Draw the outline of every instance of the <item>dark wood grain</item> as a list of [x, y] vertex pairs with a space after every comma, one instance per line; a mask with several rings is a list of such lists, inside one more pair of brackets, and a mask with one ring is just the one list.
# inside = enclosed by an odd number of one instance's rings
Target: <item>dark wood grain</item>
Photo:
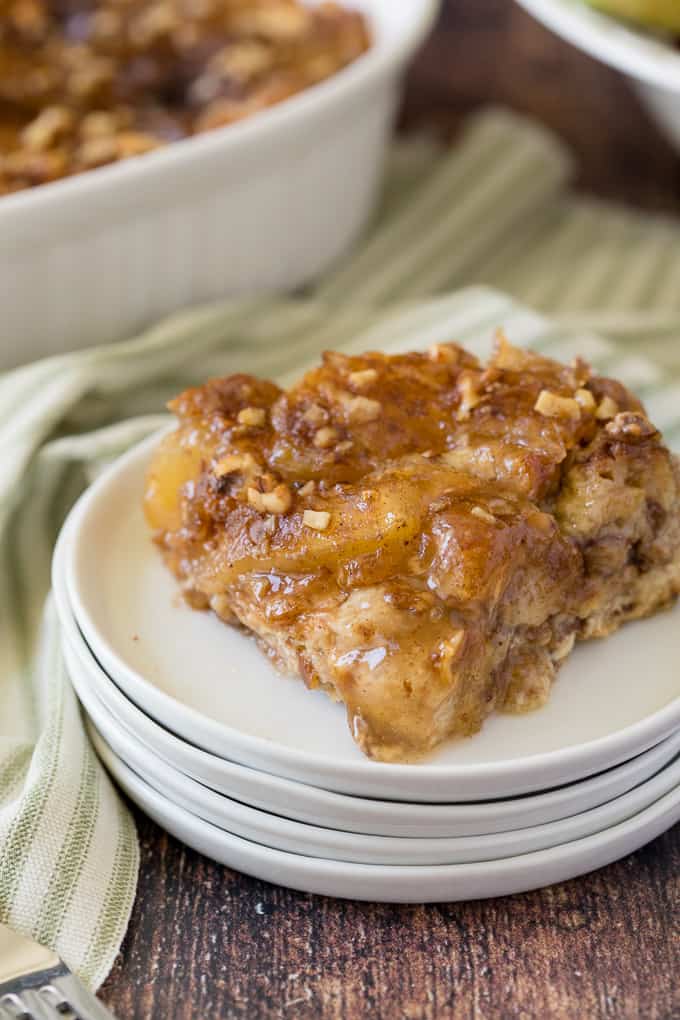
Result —
[[447, 0], [437, 27], [414, 65], [405, 104], [403, 123], [408, 127], [426, 125], [451, 134], [469, 111], [491, 104], [504, 105], [538, 119], [556, 132], [573, 149], [579, 165], [578, 184], [591, 192], [650, 208], [680, 210], [680, 159], [647, 116], [625, 78], [576, 50], [536, 23], [511, 0]]
[[669, 1020], [680, 1015], [680, 827], [620, 862], [578, 880], [528, 894], [470, 903], [421, 906], [393, 906], [334, 900], [294, 892], [250, 879], [221, 867], [184, 848], [137, 814], [143, 854], [138, 898], [123, 953], [103, 991], [103, 998], [124, 1018], [271, 1020], [284, 1017], [299, 1020], [399, 1020], [557, 1018], [625, 1018], [629, 1020]]
[[[401, 1020], [525, 1020], [612, 1018], [630, 1020], [671, 1020], [680, 1016], [680, 827], [620, 862], [584, 878], [531, 894], [464, 904], [400, 907], [337, 901], [295, 893], [229, 871], [184, 848], [137, 813], [143, 853], [139, 892], [123, 951], [101, 994], [122, 1020], [275, 1020]], [[651, 208], [680, 210], [680, 162], [646, 117], [623, 79], [573, 50], [536, 25], [509, 0], [450, 0], [411, 76], [402, 119], [405, 127], [432, 127], [452, 135], [467, 112], [494, 101], [540, 118], [570, 143], [579, 161], [579, 184], [593, 192]]]

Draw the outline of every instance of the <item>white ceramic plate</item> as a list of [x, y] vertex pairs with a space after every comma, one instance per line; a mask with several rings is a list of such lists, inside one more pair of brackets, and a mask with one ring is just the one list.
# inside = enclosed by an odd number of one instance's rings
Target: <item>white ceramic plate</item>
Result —
[[153, 722], [127, 699], [101, 670], [78, 635], [69, 629], [65, 635], [64, 650], [70, 675], [81, 701], [101, 732], [122, 755], [132, 740], [144, 755], [148, 755], [219, 793], [269, 811], [312, 824], [370, 834], [429, 837], [482, 835], [539, 825], [589, 810], [627, 792], [661, 770], [680, 750], [680, 732], [633, 760], [590, 779], [540, 795], [476, 804], [422, 805], [348, 797], [274, 777], [226, 761], [183, 742]]
[[680, 759], [676, 759], [651, 779], [624, 795], [602, 806], [560, 821], [505, 833], [449, 838], [400, 838], [359, 834], [304, 824], [250, 807], [210, 790], [166, 765], [120, 729], [109, 728], [107, 738], [99, 731], [96, 738], [91, 725], [90, 732], [97, 748], [103, 739], [117, 756], [165, 799], [227, 832], [278, 850], [333, 860], [376, 865], [444, 865], [489, 861], [546, 849], [599, 832], [632, 817], [680, 785]]
[[183, 842], [216, 861], [257, 878], [311, 893], [370, 901], [414, 903], [456, 901], [512, 894], [538, 888], [579, 876], [612, 862], [642, 846], [662, 833], [680, 819], [680, 788], [675, 789], [638, 814], [615, 826], [591, 836], [545, 850], [486, 862], [432, 866], [382, 866], [333, 861], [275, 850], [228, 833], [173, 804], [148, 785], [111, 752], [103, 742], [99, 742], [97, 749], [104, 763], [124, 791], [156, 822]]
[[156, 437], [152, 437], [113, 464], [79, 500], [72, 512], [64, 555], [68, 593], [78, 623], [97, 658], [126, 694], [152, 717], [188, 741], [225, 758], [296, 780], [355, 795], [425, 802], [481, 800], [533, 792], [577, 780], [623, 762], [668, 737], [680, 724], [680, 608], [625, 627], [610, 639], [581, 644], [564, 667], [545, 708], [522, 716], [493, 715], [473, 738], [447, 742], [426, 762], [415, 765], [391, 765], [367, 760], [350, 738], [343, 709], [320, 691], [309, 692], [300, 680], [278, 674], [250, 638], [220, 623], [212, 614], [191, 611], [179, 598], [176, 585], [152, 543], [141, 509], [145, 470]]
[[318, 826], [371, 835], [432, 838], [488, 835], [541, 825], [590, 810], [628, 792], [663, 768], [680, 750], [680, 732], [629, 762], [589, 779], [541, 794], [483, 803], [423, 805], [350, 797], [297, 783], [231, 763], [185, 743], [155, 723], [123, 695], [92, 657], [70, 614], [62, 581], [57, 579], [54, 590], [62, 623], [64, 651], [72, 681], [82, 704], [102, 734], [122, 755], [132, 740], [142, 755], [151, 755], [169, 770], [180, 772], [212, 790], [262, 810]]

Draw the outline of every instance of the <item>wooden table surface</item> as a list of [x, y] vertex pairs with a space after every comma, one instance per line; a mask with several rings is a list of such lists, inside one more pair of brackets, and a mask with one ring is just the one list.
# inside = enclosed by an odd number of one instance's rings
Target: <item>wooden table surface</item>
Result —
[[[663, 1020], [680, 1017], [680, 826], [627, 859], [584, 878], [529, 894], [472, 903], [401, 907], [338, 901], [287, 891], [229, 871], [182, 847], [137, 812], [142, 858], [138, 897], [122, 952], [101, 994], [121, 1020], [215, 1020], [219, 1018], [321, 1020], [420, 1020], [537, 1018]], [[647, 119], [623, 80], [547, 34], [508, 0], [448, 0], [436, 30], [412, 72], [403, 119], [405, 127], [428, 125], [452, 133], [468, 110], [494, 101], [537, 116], [564, 137], [580, 159], [582, 187], [649, 208], [680, 210], [680, 162]]]

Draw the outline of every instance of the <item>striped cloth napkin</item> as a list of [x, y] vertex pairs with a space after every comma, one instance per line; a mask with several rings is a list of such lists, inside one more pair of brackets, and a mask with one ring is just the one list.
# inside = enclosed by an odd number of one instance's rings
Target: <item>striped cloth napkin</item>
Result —
[[[666, 425], [672, 442], [680, 440], [680, 229], [676, 223], [573, 196], [568, 189], [572, 161], [552, 136], [522, 119], [497, 110], [472, 118], [454, 148], [444, 151], [426, 142], [401, 143], [393, 155], [381, 210], [360, 246], [304, 297], [232, 301], [182, 312], [132, 341], [35, 363], [0, 377], [0, 921], [56, 949], [89, 986], [95, 989], [108, 973], [124, 935], [135, 893], [139, 852], [133, 823], [88, 744], [59, 650], [59, 636], [50, 608], [44, 612], [53, 542], [67, 509], [100, 467], [163, 422], [163, 402], [180, 388], [214, 374], [243, 370], [287, 380], [328, 347], [400, 349], [455, 338], [476, 347], [486, 342], [496, 326], [503, 324], [512, 339], [564, 357], [581, 351], [602, 369], [622, 377], [645, 397], [654, 419]], [[550, 323], [524, 310], [517, 300], [550, 315]], [[492, 288], [454, 292], [471, 282]]]

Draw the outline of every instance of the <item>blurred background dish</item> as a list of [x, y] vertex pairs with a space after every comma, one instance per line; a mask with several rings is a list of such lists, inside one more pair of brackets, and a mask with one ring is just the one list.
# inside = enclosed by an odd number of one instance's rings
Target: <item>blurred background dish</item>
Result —
[[370, 49], [372, 35], [364, 14], [334, 2], [308, 5], [299, 0], [206, 0], [190, 6], [182, 0], [143, 0], [122, 6], [118, 0], [74, 0], [65, 5], [35, 0], [6, 0], [0, 30], [0, 196], [149, 152], [178, 140], [243, 120], [332, 76]]
[[[551, 30], [590, 55], [628, 75], [634, 87], [656, 120], [675, 145], [680, 149], [680, 51], [671, 39], [645, 31], [632, 22], [620, 20], [591, 7], [581, 0], [518, 0], [519, 4]], [[615, 8], [615, 3], [609, 0], [607, 6], [610, 11]]]
[[0, 296], [5, 334], [13, 341], [3, 353], [2, 368], [48, 354], [120, 339], [173, 310], [200, 301], [249, 292], [296, 288], [320, 274], [358, 235], [374, 207], [404, 70], [434, 20], [438, 0], [360, 0], [351, 6], [365, 14], [372, 38], [369, 50], [338, 73], [284, 101], [222, 128], [63, 180], [3, 196], [0, 200]]
[[594, 7], [602, 10], [615, 16], [640, 25], [646, 28], [668, 32], [672, 34], [680, 34], [680, 8], [675, 0], [586, 0]]

